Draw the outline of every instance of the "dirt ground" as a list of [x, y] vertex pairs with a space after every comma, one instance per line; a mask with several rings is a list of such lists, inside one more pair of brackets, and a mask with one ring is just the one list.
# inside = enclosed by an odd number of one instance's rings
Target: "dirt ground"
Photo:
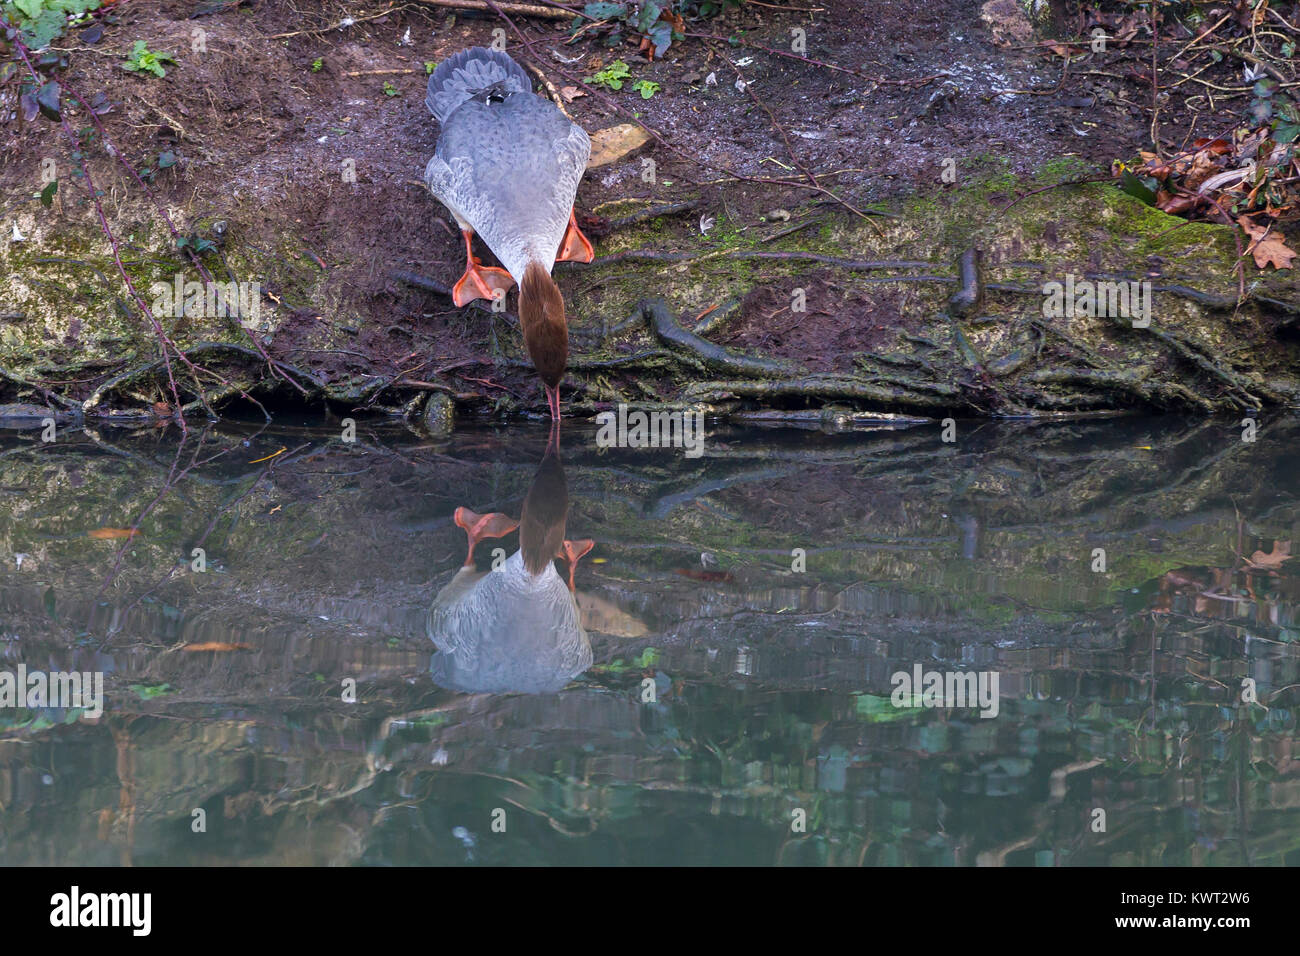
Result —
[[[177, 0], [121, 0], [100, 15], [104, 36], [92, 45], [74, 32], [54, 46], [69, 52], [68, 89], [105, 94], [113, 108], [101, 117], [118, 149], [141, 169], [168, 150], [180, 161], [153, 178], [153, 187], [186, 231], [217, 238], [233, 264], [233, 250], [253, 250], [281, 261], [284, 271], [263, 281], [276, 316], [262, 340], [269, 354], [329, 384], [375, 379], [448, 382], [458, 400], [490, 410], [499, 398], [530, 405], [540, 396], [526, 363], [501, 361], [501, 333], [481, 312], [454, 309], [444, 296], [395, 279], [394, 272], [416, 273], [449, 286], [463, 267], [462, 246], [446, 212], [420, 184], [438, 129], [423, 105], [426, 67], [469, 45], [491, 43], [500, 18], [409, 3], [362, 10], [335, 3], [194, 3]], [[589, 171], [578, 192], [579, 215], [594, 237], [610, 238], [614, 202], [672, 203], [690, 194], [692, 212], [653, 224], [659, 249], [681, 249], [700, 239], [700, 216], [714, 219], [718, 236], [774, 230], [791, 217], [845, 218], [840, 200], [857, 207], [960, 188], [944, 181], [944, 169], [1026, 176], [1065, 156], [1104, 176], [1111, 161], [1150, 146], [1152, 125], [1141, 74], [1124, 67], [1136, 54], [1126, 48], [1064, 76], [1062, 57], [1029, 42], [997, 43], [977, 4], [956, 0], [822, 0], [814, 6], [749, 5], [687, 28], [723, 38], [742, 31], [749, 47], [692, 34], [672, 45], [663, 59], [647, 62], [632, 45], [610, 50], [583, 39], [566, 46], [568, 23], [515, 18], [505, 37], [511, 54], [539, 68], [556, 88], [578, 93], [566, 107], [589, 132], [637, 119], [661, 138], [640, 153], [655, 162], [656, 182], [646, 183], [638, 156]], [[810, 314], [777, 316], [796, 281], [778, 277], [750, 291], [717, 342], [801, 360], [812, 373], [851, 369], [855, 350], [874, 348], [906, 326], [918, 303], [906, 288], [847, 284], [829, 270], [811, 270], [797, 281], [818, 293]], [[0, 198], [19, 196], [36, 179], [43, 156], [66, 161], [69, 150], [56, 123], [25, 123], [0, 100]], [[1233, 118], [1229, 101], [1192, 102], [1180, 93], [1165, 98], [1159, 127], [1170, 148]], [[600, 90], [582, 80], [619, 57], [636, 77], [661, 84], [653, 98]], [[162, 79], [126, 72], [120, 65], [137, 38], [177, 59]], [[111, 205], [136, 189], [95, 143], [90, 167]], [[559, 272], [578, 330], [621, 320], [583, 307], [581, 270]], [[92, 342], [95, 330], [78, 321], [48, 345], [113, 357], [112, 342]], [[120, 367], [95, 371], [48, 381], [80, 401]], [[94, 236], [93, 212], [65, 188], [54, 211], [80, 220], [87, 241]], [[806, 57], [837, 70], [756, 49], [789, 50], [794, 27], [807, 32]], [[1088, 19], [1067, 4], [1057, 11], [1058, 29], [1083, 31]], [[149, 255], [127, 235], [124, 254]], [[87, 122], [78, 107], [68, 108], [74, 128]], [[796, 188], [761, 180], [783, 179], [813, 183]]]

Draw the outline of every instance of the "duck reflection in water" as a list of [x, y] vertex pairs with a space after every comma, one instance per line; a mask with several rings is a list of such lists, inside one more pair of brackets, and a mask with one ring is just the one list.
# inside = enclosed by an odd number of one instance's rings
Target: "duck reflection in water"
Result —
[[[433, 681], [448, 689], [471, 692], [505, 692], [544, 693], [558, 691], [592, 664], [592, 649], [574, 596], [574, 574], [578, 560], [594, 546], [591, 540], [568, 541], [564, 538], [569, 502], [566, 479], [559, 457], [558, 428], [552, 428], [545, 455], [524, 500], [518, 523], [502, 513], [478, 514], [462, 506], [455, 511], [455, 522], [467, 532], [468, 552], [465, 563], [435, 598], [427, 617], [427, 632], [438, 649], [431, 666]], [[479, 573], [474, 566], [474, 548], [483, 539], [504, 537], [519, 528], [519, 549], [494, 570]], [[560, 575], [553, 562], [557, 556], [568, 560], [568, 581]]]

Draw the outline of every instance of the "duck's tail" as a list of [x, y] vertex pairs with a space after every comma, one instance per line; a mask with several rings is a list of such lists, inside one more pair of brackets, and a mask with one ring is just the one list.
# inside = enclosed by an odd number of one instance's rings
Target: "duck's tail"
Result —
[[521, 67], [506, 53], [481, 47], [473, 47], [458, 53], [441, 63], [430, 77], [427, 85], [426, 106], [441, 124], [462, 104], [477, 95], [496, 89], [503, 95], [511, 93], [532, 91], [531, 80]]

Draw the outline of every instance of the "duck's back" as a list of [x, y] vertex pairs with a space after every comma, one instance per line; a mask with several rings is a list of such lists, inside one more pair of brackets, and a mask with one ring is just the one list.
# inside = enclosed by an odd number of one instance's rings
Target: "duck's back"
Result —
[[[567, 118], [554, 104], [528, 91], [514, 91], [518, 81], [502, 78], [492, 88], [463, 98], [445, 118], [435, 153], [426, 170], [426, 182], [437, 197], [482, 237], [508, 271], [520, 282], [529, 259], [536, 259], [550, 272], [566, 228], [576, 192], [590, 152], [590, 141], [585, 131]], [[431, 79], [429, 103], [436, 95]]]
[[428, 634], [441, 653], [433, 659], [434, 680], [445, 687], [474, 692], [516, 691], [534, 693], [558, 690], [592, 663], [592, 651], [572, 596], [552, 565], [535, 577], [524, 571], [521, 553], [517, 552], [497, 570], [481, 575], [471, 571], [467, 579], [468, 587], [454, 587], [456, 580], [442, 591], [430, 609], [426, 624]]

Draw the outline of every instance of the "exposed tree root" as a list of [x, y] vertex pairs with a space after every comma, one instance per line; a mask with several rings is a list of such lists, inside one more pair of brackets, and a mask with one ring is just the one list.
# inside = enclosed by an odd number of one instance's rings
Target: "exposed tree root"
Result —
[[769, 377], [788, 373], [792, 370], [788, 363], [773, 360], [743, 356], [708, 341], [680, 326], [662, 298], [643, 299], [638, 305], [638, 310], [644, 317], [650, 330], [658, 340], [671, 349], [696, 360], [704, 367], [713, 371], [755, 377]]
[[963, 251], [958, 261], [960, 288], [948, 301], [949, 312], [958, 317], [965, 317], [977, 311], [983, 299], [983, 285], [981, 267], [981, 253], [978, 249], [973, 248]]
[[1119, 391], [1138, 399], [1145, 404], [1158, 408], [1181, 407], [1194, 407], [1207, 412], [1213, 411], [1214, 404], [1181, 384], [1147, 380], [1149, 372], [1088, 369], [1066, 369], [1044, 368], [1029, 373], [1024, 379], [1035, 384], [1078, 386], [1097, 391]]
[[806, 398], [812, 400], [841, 399], [854, 399], [886, 405], [896, 408], [949, 409], [959, 408], [964, 404], [938, 394], [932, 394], [898, 385], [871, 382], [844, 376], [809, 376], [799, 379], [776, 381], [714, 381], [691, 383], [685, 390], [686, 396], [703, 401], [715, 401], [733, 397], [764, 399]]
[[[669, 262], [703, 262], [729, 258], [814, 262], [853, 271], [893, 270], [912, 268], [931, 268], [934, 264], [926, 261], [904, 260], [883, 260], [877, 261], [855, 260], [815, 253], [789, 251], [739, 250], [732, 249], [713, 252], [700, 255], [652, 250], [628, 250], [597, 258], [581, 268], [592, 269], [624, 261]], [[575, 266], [569, 263], [557, 263], [556, 268], [566, 270]]]
[[[164, 360], [160, 359], [138, 366], [119, 374], [100, 384], [81, 405], [82, 412], [91, 414], [109, 393], [148, 378], [164, 367]], [[212, 411], [211, 402], [225, 400], [236, 395], [247, 395], [246, 389], [214, 374], [222, 385], [214, 390], [199, 390], [197, 399], [181, 407], [186, 410], [196, 410], [201, 407]], [[224, 352], [259, 360], [261, 355], [253, 349], [231, 343], [207, 342], [198, 344], [186, 350], [186, 354], [190, 356]], [[279, 367], [311, 385], [313, 389], [308, 393], [299, 382], [292, 383], [309, 397], [320, 394], [325, 388], [324, 384], [307, 371], [279, 362]]]

